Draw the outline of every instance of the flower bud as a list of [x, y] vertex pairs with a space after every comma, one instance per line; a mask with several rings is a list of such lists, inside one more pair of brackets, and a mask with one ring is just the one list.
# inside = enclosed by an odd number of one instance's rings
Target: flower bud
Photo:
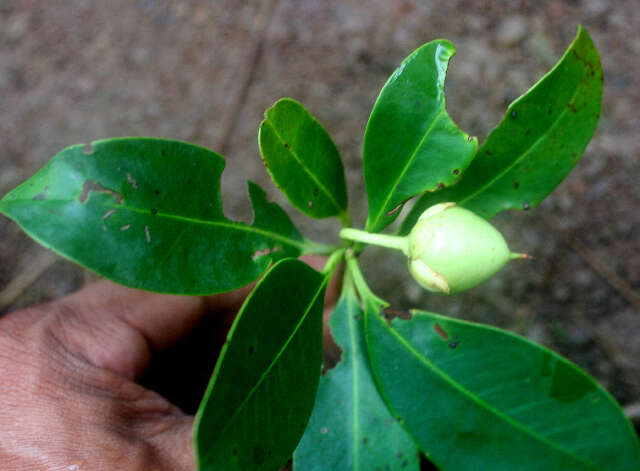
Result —
[[502, 235], [487, 221], [468, 210], [457, 206], [453, 203], [441, 203], [427, 209], [420, 217], [408, 237], [407, 253], [409, 260], [409, 269], [416, 281], [425, 288], [431, 291], [449, 294], [460, 292], [471, 288], [486, 280], [500, 269], [512, 258], [523, 258], [528, 256], [511, 253]]

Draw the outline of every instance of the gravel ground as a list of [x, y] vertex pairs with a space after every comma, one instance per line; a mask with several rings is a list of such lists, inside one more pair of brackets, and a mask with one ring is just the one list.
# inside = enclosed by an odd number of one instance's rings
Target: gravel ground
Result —
[[[452, 40], [459, 52], [451, 64], [447, 82], [448, 110], [461, 127], [482, 140], [499, 121], [507, 105], [526, 90], [552, 66], [572, 40], [578, 24], [586, 25], [601, 53], [605, 74], [604, 106], [598, 131], [577, 168], [537, 210], [498, 215], [495, 220], [514, 250], [534, 254], [534, 261], [511, 264], [486, 284], [458, 297], [446, 298], [429, 295], [408, 278], [402, 257], [373, 249], [364, 253], [365, 273], [375, 291], [399, 308], [417, 307], [509, 328], [552, 347], [592, 373], [624, 406], [640, 401], [640, 237], [636, 234], [640, 223], [640, 91], [632, 79], [640, 75], [640, 12], [633, 0], [604, 0], [394, 1], [318, 0], [220, 1], [111, 0], [107, 2], [10, 0], [0, 3], [0, 194], [4, 194], [47, 162], [58, 150], [75, 143], [112, 136], [149, 135], [192, 141], [224, 153], [228, 159], [222, 187], [227, 216], [250, 221], [245, 181], [250, 178], [265, 187], [270, 198], [282, 204], [307, 236], [323, 241], [336, 241], [337, 226], [334, 221], [311, 222], [298, 216], [270, 182], [258, 156], [256, 133], [265, 109], [283, 95], [302, 101], [329, 130], [342, 154], [346, 167], [352, 212], [357, 225], [363, 224], [367, 212], [361, 166], [362, 135], [371, 106], [387, 77], [406, 55], [426, 41], [441, 37]], [[0, 283], [6, 312], [74, 290], [94, 277], [64, 260], [55, 261], [7, 219], [0, 216]]]

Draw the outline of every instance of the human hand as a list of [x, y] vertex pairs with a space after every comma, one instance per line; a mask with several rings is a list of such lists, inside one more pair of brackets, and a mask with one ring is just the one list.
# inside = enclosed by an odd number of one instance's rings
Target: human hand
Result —
[[[174, 347], [205, 317], [216, 316], [218, 342], [222, 342], [235, 313], [248, 293], [249, 288], [210, 297], [183, 297], [155, 294], [125, 288], [106, 281], [101, 281], [78, 292], [50, 303], [9, 314], [0, 320], [0, 469], [14, 471], [155, 470], [195, 470], [192, 442], [193, 418], [161, 395], [138, 383], [158, 352]], [[217, 347], [209, 342], [207, 362], [213, 367]], [[335, 299], [334, 285], [328, 291], [327, 299]]]

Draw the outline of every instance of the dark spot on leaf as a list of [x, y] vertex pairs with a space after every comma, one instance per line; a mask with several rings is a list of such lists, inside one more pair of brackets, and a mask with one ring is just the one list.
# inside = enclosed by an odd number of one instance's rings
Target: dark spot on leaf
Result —
[[526, 136], [530, 135], [531, 134], [531, 130], [529, 129], [527, 129], [524, 134]]
[[456, 349], [459, 344], [459, 339], [458, 341], [457, 336], [454, 335], [453, 340], [449, 343], [449, 347], [452, 349]]
[[549, 114], [547, 115], [551, 115], [553, 112], [552, 108], [551, 110], [550, 108], [547, 113]]
[[460, 172], [460, 170], [458, 169], [454, 169], [453, 172], [454, 175], [458, 175]]
[[157, 197], [160, 193], [160, 190], [159, 189], [155, 189], [154, 192], [154, 193]]
[[403, 424], [404, 422], [404, 418], [400, 417], [397, 417], [396, 420], [398, 423]]
[[468, 136], [467, 140], [468, 142], [472, 142], [474, 138], [473, 136]]
[[151, 210], [151, 214], [154, 215], [158, 214], [156, 213], [158, 212], [156, 208], [152, 208]]
[[488, 156], [490, 156], [494, 155], [494, 152], [490, 150], [487, 150], [485, 151]]
[[42, 200], [46, 198], [46, 193], [44, 192], [40, 192], [32, 198], [35, 201]]
[[523, 205], [523, 210], [525, 210], [525, 211], [530, 209], [530, 204], [528, 202], [524, 202]]
[[408, 465], [408, 461], [406, 460], [404, 460], [401, 464], [401, 465], [403, 468], [407, 466]]
[[400, 451], [398, 451], [396, 455], [398, 458], [402, 458], [403, 457], [403, 453], [400, 449]]
[[448, 340], [449, 336], [447, 332], [437, 323], [434, 325], [434, 329], [435, 331], [442, 339], [447, 340]]
[[515, 119], [516, 117], [517, 119], [518, 114], [515, 110], [511, 112], [510, 116]]
[[162, 150], [161, 153], [162, 156], [166, 156], [166, 151], [164, 150]]
[[365, 437], [362, 439], [362, 443], [365, 444], [369, 443], [368, 442], [368, 438], [366, 437]]
[[94, 150], [94, 149], [91, 143], [88, 143], [84, 145], [82, 151], [83, 149], [84, 154], [89, 155], [93, 154]]
[[288, 143], [284, 143], [284, 147], [287, 149], [290, 149], [290, 145]]
[[516, 189], [519, 188], [519, 183], [518, 181], [514, 181], [513, 183], [513, 187]]
[[572, 152], [572, 158], [574, 158], [574, 159], [578, 157], [578, 154], [574, 152], [573, 154]]
[[438, 184], [436, 188], [436, 191], [443, 189], [445, 186], [446, 185], [442, 182], [438, 183]]
[[318, 188], [314, 188], [313, 191], [314, 196], [317, 196], [319, 194], [319, 190]]
[[103, 186], [99, 183], [87, 179], [84, 183], [81, 194], [78, 199], [83, 204], [87, 202], [91, 193], [99, 193], [111, 195], [114, 199], [117, 204], [122, 204], [123, 198], [120, 193], [110, 189]]
[[232, 453], [235, 457], [236, 456], [238, 455], [238, 451], [235, 447], [232, 451]]
[[362, 320], [361, 319], [361, 315], [357, 314], [355, 316], [354, 314], [354, 319], [358, 321]]
[[578, 111], [576, 107], [573, 103], [569, 102], [566, 106], [571, 112], [575, 114]]
[[254, 354], [254, 346], [252, 345], [251, 344], [248, 348], [248, 353], [250, 356]]

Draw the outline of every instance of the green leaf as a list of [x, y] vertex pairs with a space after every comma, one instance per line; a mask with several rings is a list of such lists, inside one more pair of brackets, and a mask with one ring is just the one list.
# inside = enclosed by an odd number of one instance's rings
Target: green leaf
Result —
[[227, 291], [244, 285], [259, 277], [274, 259], [297, 256], [311, 245], [299, 233], [280, 207], [266, 201], [264, 192], [255, 184], [249, 183], [249, 192], [255, 215], [253, 225], [230, 221], [223, 214], [220, 193], [220, 177], [224, 167], [224, 157], [202, 147], [175, 141], [147, 138], [119, 138], [93, 142], [91, 153], [85, 153], [81, 144], [63, 150], [35, 175], [0, 200], [0, 210], [13, 219], [34, 239], [65, 257], [121, 284], [154, 291], [181, 294], [205, 294]]
[[367, 471], [378, 469], [385, 470], [419, 470], [419, 456], [417, 447], [411, 438], [390, 413], [378, 392], [371, 371], [366, 350], [363, 313], [351, 283], [346, 281], [342, 296], [330, 321], [332, 331], [335, 340], [342, 349], [342, 358], [340, 363], [321, 378], [313, 412], [305, 433], [294, 455], [294, 469], [304, 471], [362, 470]]
[[633, 428], [611, 396], [591, 378], [567, 360], [545, 348], [519, 336], [496, 328], [469, 323], [425, 312], [414, 312], [411, 321], [394, 320], [390, 325], [375, 312], [368, 310], [366, 317], [368, 347], [377, 381], [389, 406], [423, 450], [438, 466], [449, 471], [468, 470], [472, 462], [474, 470], [515, 470], [598, 470], [617, 471], [640, 469], [640, 447]]
[[316, 119], [299, 103], [289, 98], [282, 98], [266, 111], [265, 120], [261, 123], [259, 133], [259, 147], [266, 167], [273, 181], [285, 194], [294, 206], [307, 215], [316, 218], [338, 216], [346, 225], [349, 221], [347, 205], [347, 192], [343, 167], [338, 150], [328, 134]]
[[452, 184], [469, 164], [477, 148], [477, 140], [470, 137], [456, 126], [448, 115], [445, 108], [444, 84], [448, 63], [455, 52], [453, 45], [447, 40], [437, 40], [425, 44], [406, 58], [384, 86], [373, 108], [365, 132], [363, 150], [365, 181], [369, 204], [367, 231], [378, 232], [392, 222], [398, 214], [401, 205], [407, 200], [420, 193]]
[[565, 178], [581, 157], [597, 126], [601, 108], [603, 75], [598, 52], [586, 30], [580, 26], [577, 36], [556, 66], [525, 94], [512, 103], [502, 121], [490, 134], [479, 150], [477, 155], [458, 183], [450, 188], [434, 193], [425, 194], [418, 201], [402, 225], [400, 233], [408, 233], [420, 214], [429, 207], [440, 202], [453, 201], [487, 218], [507, 209], [527, 209], [535, 207]]
[[194, 438], [199, 471], [227, 470], [274, 471], [283, 466], [294, 450], [305, 429], [312, 410], [320, 373], [322, 349], [322, 318], [324, 289], [327, 279], [301, 261], [287, 259], [277, 263], [257, 285], [245, 302], [231, 329], [196, 417]]

